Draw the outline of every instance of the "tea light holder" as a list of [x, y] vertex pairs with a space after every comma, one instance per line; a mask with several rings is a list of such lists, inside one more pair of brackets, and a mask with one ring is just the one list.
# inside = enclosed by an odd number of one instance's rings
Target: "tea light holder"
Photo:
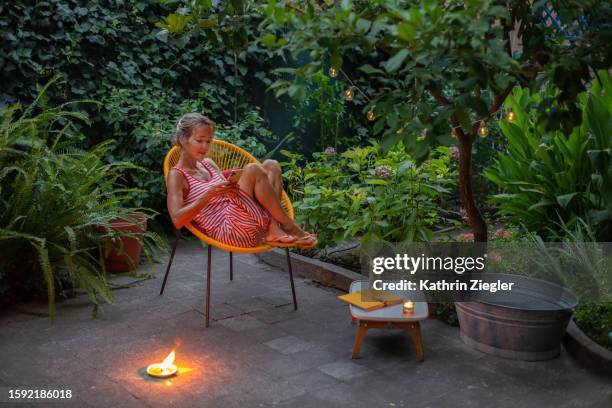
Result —
[[413, 314], [414, 312], [414, 302], [412, 301], [404, 301], [402, 305], [402, 310], [404, 314]]
[[176, 365], [174, 365], [175, 353], [173, 350], [164, 360], [162, 363], [156, 363], [152, 364], [147, 367], [147, 374], [153, 377], [160, 378], [167, 378], [176, 375], [178, 370]]

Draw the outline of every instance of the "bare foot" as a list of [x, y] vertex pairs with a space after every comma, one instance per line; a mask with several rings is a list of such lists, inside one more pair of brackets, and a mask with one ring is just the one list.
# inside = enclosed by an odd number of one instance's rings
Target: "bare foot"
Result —
[[305, 249], [312, 248], [316, 245], [318, 241], [315, 235], [309, 234], [308, 235], [298, 238], [294, 243], [297, 247]]
[[267, 244], [274, 243], [287, 244], [295, 242], [299, 238], [293, 235], [287, 234], [284, 230], [280, 228], [276, 221], [271, 221], [270, 226], [266, 235], [265, 240]]
[[316, 234], [312, 234], [305, 231], [299, 227], [295, 221], [291, 220], [287, 222], [280, 225], [283, 230], [287, 233], [296, 236], [297, 238], [301, 238], [309, 236], [315, 236], [316, 238]]

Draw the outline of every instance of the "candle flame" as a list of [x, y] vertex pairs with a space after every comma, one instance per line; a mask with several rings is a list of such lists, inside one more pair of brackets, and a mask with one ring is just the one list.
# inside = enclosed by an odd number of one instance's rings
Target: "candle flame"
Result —
[[175, 352], [173, 349], [163, 361], [160, 368], [164, 370], [165, 371], [169, 369], [173, 364], [175, 359]]

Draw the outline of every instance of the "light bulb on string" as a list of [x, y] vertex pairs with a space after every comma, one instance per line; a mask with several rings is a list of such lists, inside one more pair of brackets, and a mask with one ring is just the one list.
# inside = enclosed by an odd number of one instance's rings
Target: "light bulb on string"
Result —
[[481, 121], [478, 131], [479, 136], [484, 138], [485, 137], [488, 135], [488, 130], [484, 122], [485, 121]]
[[354, 96], [354, 92], [353, 87], [351, 87], [345, 91], [344, 94], [344, 99], [347, 101], [352, 101]]
[[333, 78], [337, 76], [338, 74], [338, 72], [336, 68], [332, 67], [330, 67], [328, 71], [329, 76]]
[[420, 135], [420, 136], [417, 137], [418, 142], [419, 141], [422, 141], [426, 139], [427, 135], [427, 129], [423, 129], [423, 130]]
[[457, 133], [455, 129], [452, 129], [451, 136], [452, 138], [457, 139], [458, 139], [458, 137]]
[[374, 107], [372, 107], [367, 113], [366, 115], [368, 120], [370, 121], [374, 121], [376, 117], [374, 110]]
[[514, 122], [516, 117], [514, 112], [513, 111], [511, 107], [507, 113], [506, 119], [510, 122]]

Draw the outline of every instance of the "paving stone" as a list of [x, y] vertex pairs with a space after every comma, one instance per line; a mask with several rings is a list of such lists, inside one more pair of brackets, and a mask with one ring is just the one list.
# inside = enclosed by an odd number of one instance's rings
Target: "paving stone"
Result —
[[265, 309], [252, 312], [250, 315], [268, 324], [278, 323], [279, 322], [294, 319], [299, 317], [293, 309], [293, 303], [284, 307], [269, 307]]
[[[435, 319], [422, 322], [425, 362], [417, 363], [414, 345], [408, 333], [384, 329], [367, 331], [358, 361], [350, 358], [357, 326], [351, 325], [348, 307], [336, 298], [341, 293], [300, 279], [295, 280], [299, 308], [294, 312], [287, 272], [261, 264], [254, 255], [236, 254], [234, 258], [234, 281], [229, 282], [228, 253], [214, 250], [211, 296], [211, 326], [205, 329], [203, 317], [206, 250], [196, 241], [181, 241], [164, 296], [158, 294], [166, 263], [145, 266], [141, 270], [154, 276], [127, 289], [114, 290], [115, 305], [103, 305], [98, 317], [92, 319], [90, 302], [84, 295], [58, 304], [55, 323], [50, 324], [45, 303], [29, 303], [0, 311], [0, 386], [72, 387], [77, 398], [61, 406], [74, 407], [300, 407], [498, 407], [502, 408], [533, 407], [611, 407], [612, 386], [608, 380], [597, 376], [580, 367], [563, 351], [559, 358], [544, 362], [524, 362], [501, 359], [472, 350], [460, 340], [458, 329]], [[149, 379], [143, 372], [148, 364], [160, 361], [174, 348], [180, 375], [167, 382]], [[132, 278], [123, 276], [116, 280], [128, 284]], [[52, 403], [37, 403], [30, 406], [60, 406]]]
[[314, 390], [340, 384], [338, 380], [326, 374], [315, 368], [295, 373], [284, 378], [290, 383], [294, 383], [302, 386], [311, 391]]
[[284, 354], [290, 354], [310, 349], [316, 346], [314, 344], [300, 339], [294, 336], [287, 336], [279, 338], [263, 343], [267, 346]]
[[251, 395], [257, 400], [265, 404], [276, 405], [282, 401], [306, 394], [307, 390], [303, 385], [299, 384], [291, 383], [285, 380], [276, 380], [272, 381], [268, 381], [250, 392]]
[[361, 365], [351, 362], [340, 361], [322, 365], [318, 367], [319, 370], [339, 380], [346, 381], [366, 374], [370, 372], [369, 369]]
[[240, 315], [238, 316], [232, 317], [225, 319], [219, 320], [218, 323], [235, 331], [244, 331], [261, 327], [263, 327], [267, 324], [249, 315]]

